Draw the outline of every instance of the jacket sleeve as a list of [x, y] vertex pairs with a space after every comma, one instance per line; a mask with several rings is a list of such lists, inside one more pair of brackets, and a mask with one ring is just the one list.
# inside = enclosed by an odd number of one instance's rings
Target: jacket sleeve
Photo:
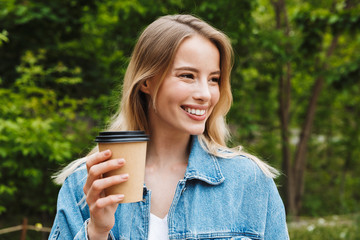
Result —
[[269, 188], [268, 207], [266, 220], [265, 233], [264, 239], [269, 240], [285, 240], [290, 239], [289, 237], [286, 220], [286, 215], [284, 205], [276, 186], [273, 180], [272, 180]]
[[[80, 169], [75, 172], [68, 177], [65, 181], [59, 192], [57, 203], [57, 210], [54, 222], [50, 233], [49, 240], [72, 239], [77, 240], [84, 239], [88, 240], [87, 233], [87, 225], [90, 216], [88, 207], [85, 200], [85, 196], [83, 192], [83, 187], [85, 183], [87, 175], [86, 169]], [[108, 239], [114, 239], [112, 233], [110, 233]]]

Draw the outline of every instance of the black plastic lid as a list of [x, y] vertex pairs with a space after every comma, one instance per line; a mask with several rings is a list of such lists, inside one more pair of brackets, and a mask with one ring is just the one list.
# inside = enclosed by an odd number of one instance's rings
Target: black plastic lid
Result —
[[149, 141], [149, 136], [143, 131], [107, 131], [105, 132], [101, 132], [100, 131], [99, 136], [96, 137], [95, 142], [102, 143], [106, 143], [125, 142], [138, 142]]

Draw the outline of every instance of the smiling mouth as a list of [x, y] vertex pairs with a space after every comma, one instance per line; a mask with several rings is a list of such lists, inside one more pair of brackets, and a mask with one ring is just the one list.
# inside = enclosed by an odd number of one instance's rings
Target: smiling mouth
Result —
[[182, 107], [187, 113], [198, 116], [203, 116], [206, 112], [206, 110], [202, 109], [198, 109], [186, 107]]

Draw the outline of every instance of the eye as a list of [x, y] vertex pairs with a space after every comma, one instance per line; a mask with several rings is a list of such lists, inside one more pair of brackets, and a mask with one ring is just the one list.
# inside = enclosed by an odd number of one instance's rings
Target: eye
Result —
[[194, 79], [194, 75], [190, 73], [185, 73], [187, 74], [182, 74], [178, 76], [181, 78]]
[[220, 77], [212, 77], [210, 80], [211, 82], [218, 83], [220, 82]]

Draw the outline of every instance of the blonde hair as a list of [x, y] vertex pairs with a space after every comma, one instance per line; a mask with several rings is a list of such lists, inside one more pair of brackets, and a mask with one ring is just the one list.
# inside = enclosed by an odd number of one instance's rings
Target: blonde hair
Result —
[[[277, 171], [256, 157], [241, 150], [242, 148], [230, 149], [225, 145], [229, 137], [229, 132], [225, 120], [225, 116], [230, 109], [232, 102], [232, 96], [230, 82], [230, 75], [233, 63], [233, 51], [229, 38], [223, 33], [198, 18], [191, 15], [168, 15], [159, 18], [149, 25], [141, 34], [136, 44], [129, 63], [124, 79], [122, 91], [122, 96], [119, 108], [117, 112], [112, 118], [107, 130], [119, 131], [126, 130], [142, 130], [149, 133], [149, 126], [147, 114], [148, 102], [145, 94], [139, 89], [145, 81], [159, 75], [160, 77], [156, 84], [158, 90], [173, 60], [179, 46], [185, 38], [195, 35], [200, 35], [210, 40], [218, 48], [220, 55], [220, 98], [211, 115], [207, 120], [204, 133], [198, 136], [200, 142], [203, 148], [213, 155], [226, 158], [238, 155], [242, 155], [254, 160], [268, 177], [276, 177]], [[55, 176], [55, 182], [61, 184], [65, 179], [71, 173], [86, 160], [83, 158], [73, 162], [66, 167]], [[95, 147], [89, 154], [99, 151]], [[155, 105], [157, 89], [156, 89], [153, 104]]]

